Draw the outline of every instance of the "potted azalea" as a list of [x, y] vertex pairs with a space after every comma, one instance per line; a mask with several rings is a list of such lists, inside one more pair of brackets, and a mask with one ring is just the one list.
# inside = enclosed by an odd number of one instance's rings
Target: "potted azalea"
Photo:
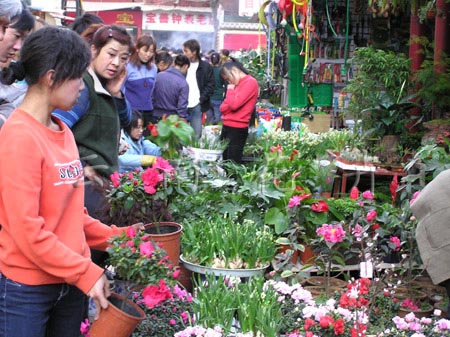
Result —
[[136, 232], [132, 227], [125, 232], [110, 239], [110, 246], [107, 250], [109, 254], [108, 263], [111, 267], [117, 279], [125, 281], [125, 285], [121, 290], [118, 282], [114, 283], [117, 287], [116, 291], [123, 292], [130, 298], [130, 286], [144, 286], [148, 284], [157, 284], [161, 279], [165, 280], [168, 284], [173, 285], [178, 276], [179, 270], [170, 262], [166, 251], [153, 241], [150, 235], [142, 231]]
[[177, 190], [176, 183], [176, 172], [173, 166], [166, 160], [159, 156], [153, 165], [144, 170], [139, 170], [123, 173], [115, 172], [110, 176], [112, 185], [108, 191], [106, 197], [110, 206], [109, 213], [112, 222], [119, 226], [124, 226], [134, 222], [144, 222], [142, 223], [157, 222], [163, 220], [170, 220], [170, 216], [168, 213], [168, 205], [175, 196]]
[[176, 284], [172, 286], [162, 279], [156, 284], [151, 284], [144, 288], [142, 292], [136, 294], [134, 300], [142, 309], [145, 313], [146, 317], [136, 328], [131, 337], [145, 337], [149, 336], [168, 337], [173, 337], [175, 333], [181, 331], [193, 321], [193, 298], [191, 294]]
[[163, 244], [173, 263], [178, 264], [180, 238], [182, 226], [179, 224], [171, 222], [172, 218], [168, 210], [170, 204], [178, 194], [185, 194], [181, 181], [177, 179], [176, 171], [172, 165], [165, 159], [158, 157], [154, 164], [146, 169], [123, 173], [114, 172], [111, 176], [112, 185], [106, 196], [110, 206], [109, 215], [112, 222], [119, 226], [124, 226], [134, 222], [143, 222], [146, 226], [146, 232], [153, 235], [153, 239]]

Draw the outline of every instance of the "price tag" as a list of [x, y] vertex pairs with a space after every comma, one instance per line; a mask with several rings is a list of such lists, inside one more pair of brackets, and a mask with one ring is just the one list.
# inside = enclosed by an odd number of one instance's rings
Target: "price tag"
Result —
[[367, 261], [365, 262], [361, 262], [360, 265], [360, 277], [363, 278], [373, 278], [373, 265], [371, 261]]

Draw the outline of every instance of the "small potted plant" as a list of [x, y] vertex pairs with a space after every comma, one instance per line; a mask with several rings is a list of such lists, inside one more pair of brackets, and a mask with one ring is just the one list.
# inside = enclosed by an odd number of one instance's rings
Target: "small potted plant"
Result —
[[[156, 235], [152, 238], [161, 242], [168, 253], [172, 262], [178, 265], [180, 238], [182, 227], [180, 224], [174, 223], [168, 210], [169, 205], [178, 194], [185, 194], [181, 181], [177, 179], [176, 171], [172, 165], [165, 159], [158, 157], [155, 163], [150, 167], [144, 170], [137, 170], [132, 172], [122, 173], [115, 172], [111, 176], [112, 185], [108, 192], [106, 197], [110, 206], [109, 214], [111, 222], [119, 226], [124, 226], [134, 222], [143, 222], [146, 226], [146, 230], [149, 234]], [[165, 236], [167, 234], [171, 235], [169, 237]]]
[[201, 138], [193, 137], [191, 139], [188, 143], [184, 150], [184, 153], [195, 161], [203, 160], [204, 161], [217, 161], [221, 159], [223, 151], [225, 150], [228, 145], [228, 140], [221, 140], [218, 134], [203, 134]]
[[149, 336], [168, 337], [173, 337], [175, 333], [181, 331], [193, 321], [193, 298], [191, 294], [177, 285], [170, 286], [162, 279], [156, 284], [152, 284], [143, 289], [144, 290], [135, 296], [135, 302], [142, 308], [146, 315], [146, 317], [136, 328], [131, 337], [145, 337]]
[[180, 157], [180, 153], [183, 145], [186, 145], [195, 134], [193, 128], [183, 119], [176, 115], [171, 115], [168, 117], [164, 116], [157, 124], [150, 124], [148, 127], [151, 135], [146, 138], [157, 144], [161, 149], [162, 155], [165, 159], [172, 160]]
[[109, 254], [108, 262], [117, 278], [127, 283], [122, 290], [128, 298], [130, 297], [133, 285], [142, 286], [150, 284], [156, 284], [162, 279], [168, 282], [168, 284], [173, 285], [178, 275], [179, 271], [174, 265], [169, 262], [167, 252], [153, 241], [150, 236], [143, 231], [135, 232], [133, 228], [130, 229], [118, 236], [114, 236], [110, 241], [111, 245], [107, 250]]

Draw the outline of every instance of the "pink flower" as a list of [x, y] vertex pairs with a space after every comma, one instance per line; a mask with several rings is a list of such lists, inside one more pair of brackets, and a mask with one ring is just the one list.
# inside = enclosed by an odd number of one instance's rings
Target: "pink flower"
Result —
[[129, 247], [134, 247], [134, 241], [130, 240], [126, 242], [126, 246]]
[[400, 239], [398, 237], [394, 236], [392, 237], [390, 237], [390, 242], [392, 242], [395, 246], [395, 251], [399, 251], [401, 246]]
[[161, 157], [157, 157], [156, 161], [153, 165], [152, 167], [160, 170], [164, 172], [169, 173], [173, 172], [174, 168], [170, 165], [169, 161], [164, 159]]
[[113, 184], [114, 188], [116, 188], [120, 186], [120, 175], [118, 171], [116, 171], [110, 175], [110, 178]]
[[180, 315], [184, 323], [187, 323], [189, 316], [187, 312], [182, 312]]
[[176, 323], [175, 319], [170, 319], [169, 322], [170, 325], [175, 325]]
[[373, 200], [374, 198], [374, 197], [373, 193], [369, 190], [366, 191], [362, 193], [362, 197], [369, 200]]
[[155, 194], [159, 183], [160, 182], [164, 180], [164, 178], [163, 174], [160, 174], [158, 170], [156, 168], [150, 167], [152, 168], [147, 168], [142, 174], [142, 178], [145, 192], [149, 194]]
[[420, 194], [420, 191], [416, 191], [413, 195], [411, 201], [410, 199], [410, 204], [411, 206]]
[[84, 335], [85, 337], [89, 337], [89, 330], [90, 324], [88, 319], [86, 318], [84, 322], [81, 322], [80, 329], [80, 333]]
[[340, 224], [332, 225], [326, 224], [324, 224], [316, 230], [316, 233], [324, 238], [325, 241], [332, 243], [342, 242], [345, 236], [345, 232]]
[[136, 232], [134, 228], [135, 227], [131, 227], [127, 228], [126, 232], [126, 236], [129, 238], [135, 238], [136, 236]]
[[175, 279], [177, 279], [180, 273], [180, 269], [175, 270], [172, 274], [172, 277]]
[[153, 308], [157, 305], [173, 297], [169, 287], [168, 288], [164, 280], [159, 280], [159, 286], [153, 285], [148, 286], [143, 290], [142, 295], [144, 298], [144, 302], [148, 308]]
[[355, 186], [353, 187], [351, 188], [353, 189], [351, 189], [349, 198], [353, 200], [357, 200], [359, 196], [359, 191], [357, 187]]
[[302, 200], [306, 199], [311, 197], [311, 194], [303, 194], [299, 195], [295, 195], [292, 197], [291, 198], [288, 203], [288, 208], [292, 208], [300, 205]]
[[288, 204], [288, 208], [292, 208], [296, 206], [299, 206], [301, 202], [301, 199], [299, 195], [295, 195], [289, 200]]
[[150, 257], [154, 251], [155, 250], [153, 245], [152, 242], [148, 241], [146, 242], [144, 242], [139, 245], [140, 253], [142, 255], [147, 256], [145, 257]]
[[352, 231], [352, 233], [356, 238], [357, 236], [357, 238], [362, 236], [363, 231], [363, 227], [360, 225], [358, 224], [357, 223]]
[[376, 211], [375, 210], [372, 210], [368, 211], [368, 212], [366, 216], [366, 220], [369, 222], [371, 222], [376, 219], [377, 215]]

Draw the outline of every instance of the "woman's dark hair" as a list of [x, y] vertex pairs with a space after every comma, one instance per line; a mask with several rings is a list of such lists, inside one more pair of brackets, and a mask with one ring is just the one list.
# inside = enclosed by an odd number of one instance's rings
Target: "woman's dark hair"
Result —
[[83, 14], [83, 15], [76, 18], [70, 27], [70, 28], [78, 34], [81, 35], [87, 28], [93, 24], [103, 24], [104, 22], [100, 17], [94, 14], [88, 13]]
[[139, 59], [138, 52], [142, 47], [147, 47], [148, 49], [152, 46], [153, 46], [155, 52], [149, 62], [145, 65], [147, 69], [151, 69], [152, 68], [152, 64], [155, 60], [156, 49], [157, 47], [156, 42], [152, 36], [145, 34], [141, 36], [140, 36], [136, 43], [134, 50], [130, 58], [130, 63], [134, 64], [138, 69], [140, 68], [142, 64]]
[[[130, 124], [122, 129], [129, 135], [131, 134], [131, 130], [134, 128], [138, 127], [138, 124], [139, 120], [144, 120], [142, 115], [141, 112], [138, 111], [133, 109], [130, 122]], [[145, 124], [144, 127], [146, 127]]]
[[24, 41], [20, 54], [20, 61], [13, 64], [14, 73], [13, 80], [20, 80], [24, 77], [28, 85], [34, 85], [50, 70], [55, 70], [53, 88], [67, 80], [80, 78], [89, 65], [91, 58], [90, 50], [85, 41], [74, 32], [65, 28], [60, 28], [53, 26], [48, 26], [30, 34]]
[[104, 26], [104, 24], [100, 23], [95, 23], [86, 28], [80, 35], [88, 44], [89, 46], [92, 45], [93, 37], [97, 30]]
[[219, 53], [218, 53], [215, 52], [210, 55], [210, 61], [212, 65], [218, 65], [220, 62], [221, 58]]
[[177, 55], [174, 60], [174, 65], [178, 66], [179, 67], [184, 67], [182, 66], [186, 65], [190, 66], [190, 61], [188, 57], [186, 55], [180, 54], [181, 55]]
[[155, 56], [155, 64], [162, 62], [166, 64], [172, 64], [173, 62], [173, 58], [168, 51], [164, 50], [158, 50]]
[[104, 25], [97, 29], [97, 30], [93, 35], [91, 43], [96, 49], [98, 52], [108, 43], [109, 39], [113, 39], [120, 43], [120, 44], [128, 46], [130, 53], [133, 49], [132, 40], [128, 32], [123, 28], [116, 25]]
[[232, 68], [236, 68], [240, 70], [246, 74], [250, 74], [250, 72], [243, 66], [241, 62], [240, 62], [236, 59], [230, 56], [229, 61], [226, 62], [221, 66], [220, 75], [223, 78], [231, 73]]
[[34, 29], [35, 21], [36, 21], [34, 15], [27, 9], [25, 7], [17, 18], [17, 20], [12, 24], [8, 27], [15, 29], [22, 34], [27, 33]]

